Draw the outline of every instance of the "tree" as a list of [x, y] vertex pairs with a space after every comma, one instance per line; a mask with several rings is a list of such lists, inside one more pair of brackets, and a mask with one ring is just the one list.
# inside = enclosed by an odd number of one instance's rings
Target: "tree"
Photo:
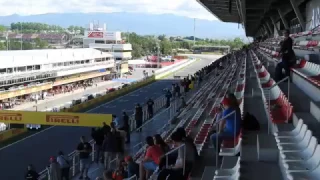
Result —
[[5, 26], [1, 25], [0, 26], [0, 32], [5, 32], [7, 29]]

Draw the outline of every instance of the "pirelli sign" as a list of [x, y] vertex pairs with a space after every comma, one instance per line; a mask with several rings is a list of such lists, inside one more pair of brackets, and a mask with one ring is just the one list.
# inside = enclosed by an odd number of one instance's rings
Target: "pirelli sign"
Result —
[[52, 112], [42, 112], [20, 111], [0, 111], [0, 122], [15, 124], [38, 124], [45, 125], [68, 126], [73, 126], [94, 127], [98, 127], [102, 126], [103, 122], [110, 124], [112, 121], [112, 114], [98, 114], [76, 113], [64, 113], [56, 112], [58, 113]]

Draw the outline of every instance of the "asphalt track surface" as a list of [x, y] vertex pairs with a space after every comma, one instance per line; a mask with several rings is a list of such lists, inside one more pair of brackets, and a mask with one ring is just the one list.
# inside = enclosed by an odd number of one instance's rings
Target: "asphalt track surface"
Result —
[[[58, 151], [61, 150], [67, 154], [74, 151], [79, 141], [80, 136], [86, 136], [89, 141], [91, 139], [90, 134], [91, 129], [86, 127], [68, 127], [54, 126], [56, 127], [49, 128], [35, 135], [0, 149], [0, 180], [23, 180], [27, 165], [31, 163], [34, 165], [37, 171], [43, 170], [49, 163], [49, 157], [57, 155]], [[155, 99], [164, 94], [163, 89], [166, 88], [170, 88], [174, 80], [169, 76], [167, 79], [158, 81], [112, 101], [90, 110], [88, 113], [94, 113], [115, 114], [119, 116], [121, 115], [122, 110], [133, 110], [134, 105], [137, 103], [145, 103], [147, 98], [151, 98]], [[205, 58], [179, 71], [179, 73], [186, 74], [191, 74], [195, 72], [210, 63], [213, 59]], [[130, 146], [132, 146], [144, 140], [145, 136], [143, 132], [139, 135], [132, 134]], [[147, 126], [154, 126], [153, 121]], [[163, 123], [167, 121], [163, 121]]]

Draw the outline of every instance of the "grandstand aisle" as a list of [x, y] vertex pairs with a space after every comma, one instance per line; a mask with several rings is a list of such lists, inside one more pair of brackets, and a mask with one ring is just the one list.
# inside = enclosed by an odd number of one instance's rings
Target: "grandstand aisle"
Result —
[[[76, 146], [79, 141], [80, 136], [85, 135], [89, 141], [90, 139], [90, 128], [80, 127], [53, 127], [21, 141], [0, 149], [1, 162], [0, 167], [1, 171], [0, 175], [0, 179], [18, 180], [22, 178], [28, 164], [32, 163], [35, 167], [37, 171], [43, 170], [48, 164], [49, 157], [53, 155], [57, 155], [58, 151], [61, 150], [67, 154], [75, 150]], [[92, 113], [105, 113], [109, 114], [111, 113], [120, 116], [123, 110], [133, 110], [134, 104], [137, 103], [145, 103], [147, 98], [151, 98], [155, 99], [163, 94], [163, 88], [170, 88], [173, 81], [168, 76], [167, 80], [162, 80], [149, 85], [101, 106], [95, 108], [89, 111]], [[203, 59], [196, 63], [181, 70], [184, 74], [189, 74], [193, 73], [202, 67], [210, 63], [213, 60]], [[131, 135], [132, 139], [130, 146], [134, 146], [135, 139], [144, 140], [143, 132], [140, 136], [134, 133]], [[153, 126], [153, 122], [148, 125]]]

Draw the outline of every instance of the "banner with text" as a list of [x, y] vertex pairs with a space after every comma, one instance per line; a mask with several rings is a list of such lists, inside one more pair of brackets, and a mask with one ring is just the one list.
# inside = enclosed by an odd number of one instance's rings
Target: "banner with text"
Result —
[[0, 111], [0, 122], [16, 124], [37, 124], [46, 125], [67, 126], [71, 126], [94, 127], [101, 127], [103, 123], [110, 124], [112, 121], [112, 114], [97, 114], [75, 113], [71, 113], [49, 112], [42, 112], [20, 111]]

